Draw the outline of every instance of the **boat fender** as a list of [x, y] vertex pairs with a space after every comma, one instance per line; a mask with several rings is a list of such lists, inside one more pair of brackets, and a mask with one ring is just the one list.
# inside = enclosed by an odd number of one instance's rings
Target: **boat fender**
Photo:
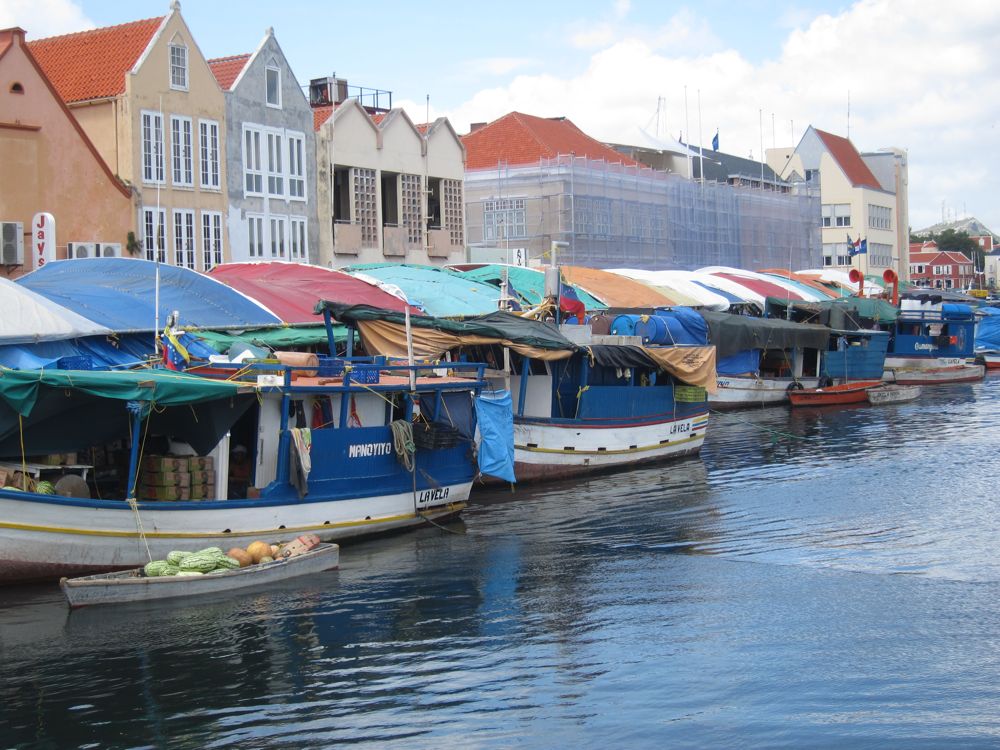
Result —
[[804, 389], [803, 388], [802, 384], [796, 381], [791, 383], [787, 386], [786, 391], [800, 390]]

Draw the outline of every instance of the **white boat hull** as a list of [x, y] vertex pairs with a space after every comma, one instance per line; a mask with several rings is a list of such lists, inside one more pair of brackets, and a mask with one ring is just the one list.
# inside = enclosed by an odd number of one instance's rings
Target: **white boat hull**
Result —
[[797, 378], [763, 378], [747, 376], [719, 376], [717, 380], [717, 392], [708, 396], [709, 403], [713, 408], [720, 409], [779, 404], [788, 402], [787, 391], [796, 382], [805, 389], [819, 387], [819, 378], [813, 377]]
[[0, 493], [0, 583], [28, 580], [51, 579], [93, 571], [104, 571], [142, 566], [151, 559], [163, 559], [172, 549], [195, 550], [213, 545], [226, 549], [259, 540], [271, 543], [285, 542], [303, 533], [313, 533], [326, 542], [400, 529], [456, 514], [464, 508], [471, 488], [470, 482], [417, 492], [416, 503], [412, 493], [352, 499], [273, 505], [243, 501], [205, 503], [205, 508], [169, 510], [170, 502], [140, 503], [138, 517], [145, 535], [140, 535], [136, 515], [125, 502], [70, 501], [61, 497], [55, 502], [38, 502], [17, 498], [18, 492]]
[[914, 400], [920, 396], [922, 392], [921, 387], [916, 385], [900, 385], [887, 384], [867, 389], [866, 394], [868, 401], [873, 405], [883, 405], [908, 402]]
[[902, 384], [927, 385], [978, 381], [985, 376], [985, 366], [980, 364], [967, 364], [963, 358], [909, 357], [887, 357], [883, 377], [884, 381]]
[[514, 431], [515, 453], [515, 474], [518, 481], [576, 476], [583, 472], [605, 470], [636, 463], [657, 461], [697, 454], [703, 444], [708, 423], [708, 413], [648, 424], [603, 426], [583, 425], [579, 423], [527, 422], [515, 420]]

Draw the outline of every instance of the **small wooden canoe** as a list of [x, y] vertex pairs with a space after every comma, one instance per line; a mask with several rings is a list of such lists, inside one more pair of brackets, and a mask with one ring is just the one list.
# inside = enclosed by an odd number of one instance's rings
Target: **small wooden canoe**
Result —
[[906, 385], [884, 384], [867, 389], [867, 398], [870, 403], [874, 405], [901, 403], [914, 400], [919, 397], [922, 392], [921, 387], [916, 385]]
[[866, 381], [858, 381], [818, 388], [793, 389], [788, 391], [788, 398], [793, 406], [811, 406], [842, 405], [866, 402], [866, 390], [881, 383], [877, 380], [868, 380]]
[[148, 601], [180, 597], [222, 593], [283, 580], [336, 568], [339, 564], [339, 545], [323, 542], [305, 553], [269, 562], [231, 570], [217, 571], [200, 576], [179, 576], [145, 577], [141, 568], [60, 580], [60, 586], [71, 608], [93, 605]]

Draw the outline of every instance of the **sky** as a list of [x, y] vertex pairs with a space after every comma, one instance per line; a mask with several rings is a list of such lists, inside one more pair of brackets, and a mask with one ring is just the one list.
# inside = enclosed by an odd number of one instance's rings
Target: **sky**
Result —
[[[576, 0], [572, 3], [508, 0], [500, 4], [468, 2], [333, 2], [183, 0], [180, 8], [204, 56], [215, 57], [253, 51], [271, 26], [300, 82], [334, 73], [355, 85], [387, 89], [416, 122], [447, 115], [460, 134], [473, 122], [489, 121], [515, 110], [539, 116], [566, 116], [587, 133], [602, 140], [637, 144], [645, 132], [708, 144], [718, 131], [721, 151], [759, 159], [762, 149], [795, 145], [808, 125], [850, 138], [861, 152], [896, 146], [909, 152], [910, 225], [915, 231], [942, 220], [974, 216], [1000, 233], [1000, 3], [995, 0], [861, 0], [852, 3], [817, 0], [700, 0], [695, 4], [661, 0]], [[30, 39], [162, 15], [169, 11], [169, 0], [0, 0], [0, 27], [22, 25]]]

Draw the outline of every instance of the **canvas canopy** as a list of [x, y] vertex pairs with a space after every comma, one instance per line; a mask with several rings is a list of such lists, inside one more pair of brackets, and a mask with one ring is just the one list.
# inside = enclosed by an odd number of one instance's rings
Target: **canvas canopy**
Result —
[[404, 300], [349, 274], [313, 265], [278, 261], [233, 263], [217, 266], [208, 273], [211, 277], [261, 303], [287, 324], [305, 324], [318, 323], [313, 310], [317, 302], [322, 299], [333, 300], [346, 304], [366, 304], [386, 309], [403, 311], [406, 305]]
[[653, 271], [642, 269], [622, 268], [624, 269], [612, 269], [611, 273], [628, 278], [653, 287], [673, 300], [675, 305], [696, 306], [703, 306], [722, 311], [728, 309], [728, 300], [712, 291], [693, 283], [693, 275], [685, 271]]
[[824, 326], [792, 322], [770, 318], [758, 318], [703, 310], [699, 312], [708, 324], [710, 340], [718, 350], [718, 357], [723, 358], [742, 351], [753, 349], [787, 349], [802, 348], [825, 349], [832, 330]]
[[865, 323], [889, 324], [895, 321], [900, 313], [897, 307], [883, 300], [868, 298], [848, 297], [818, 302], [790, 302], [785, 298], [768, 297], [766, 310], [775, 318], [787, 318], [788, 307], [792, 309], [795, 321], [815, 323], [836, 329], [851, 330], [866, 327]]
[[[522, 303], [532, 306], [540, 304], [544, 298], [545, 288], [544, 270], [510, 265], [488, 264], [472, 268], [454, 268], [454, 272], [467, 278], [501, 287], [506, 272], [509, 284], [520, 298]], [[602, 310], [607, 308], [604, 304], [581, 288], [575, 288], [578, 297], [588, 311]]]
[[682, 300], [672, 297], [666, 292], [636, 280], [605, 270], [574, 266], [561, 266], [564, 280], [575, 286], [582, 288], [608, 306], [615, 308], [653, 308], [685, 304]]
[[[158, 313], [155, 308], [157, 264], [149, 261], [123, 258], [94, 258], [51, 262], [17, 280], [18, 284], [117, 333], [154, 331]], [[222, 329], [242, 329], [281, 325], [282, 321], [265, 307], [214, 279], [188, 269], [159, 264], [159, 324], [162, 328], [171, 311], [178, 311], [183, 327]]]
[[370, 264], [351, 266], [343, 270], [360, 279], [370, 278], [388, 286], [400, 289], [410, 304], [418, 307], [429, 315], [440, 317], [452, 317], [484, 314], [497, 310], [500, 296], [500, 290], [491, 284], [483, 283], [437, 267], [401, 264]]
[[64, 340], [91, 336], [111, 334], [111, 330], [105, 326], [84, 317], [15, 282], [0, 278], [0, 345], [24, 344]]

